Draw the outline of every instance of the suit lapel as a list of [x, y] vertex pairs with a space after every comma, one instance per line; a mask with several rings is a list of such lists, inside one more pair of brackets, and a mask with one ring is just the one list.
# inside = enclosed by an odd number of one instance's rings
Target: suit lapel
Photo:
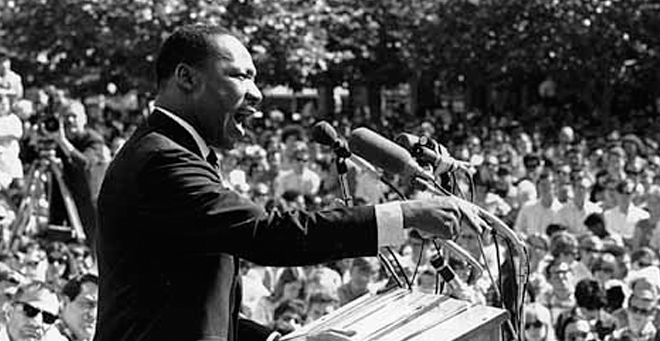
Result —
[[159, 132], [168, 137], [190, 151], [196, 154], [205, 160], [207, 158], [202, 153], [191, 134], [183, 127], [180, 124], [173, 120], [160, 110], [156, 109], [149, 116], [147, 119], [147, 124], [150, 128]]

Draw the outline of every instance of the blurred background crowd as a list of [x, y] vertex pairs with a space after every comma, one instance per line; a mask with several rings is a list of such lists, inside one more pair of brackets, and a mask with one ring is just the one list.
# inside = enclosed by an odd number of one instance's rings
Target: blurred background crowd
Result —
[[[660, 158], [657, 135], [635, 131], [634, 124], [623, 125], [620, 130], [600, 131], [588, 122], [550, 115], [546, 112], [524, 114], [540, 120], [523, 122], [475, 111], [458, 115], [449, 108], [415, 117], [400, 107], [374, 117], [363, 107], [327, 118], [344, 138], [356, 127], [367, 126], [391, 138], [402, 132], [431, 137], [444, 144], [454, 157], [473, 164], [470, 173], [455, 175], [456, 190], [508, 223], [527, 243], [531, 269], [527, 292], [525, 336], [527, 340], [652, 340], [660, 338], [659, 290], [660, 206]], [[20, 76], [12, 71], [8, 55], [0, 56], [0, 283], [1, 325], [12, 340], [43, 339], [89, 340], [93, 332], [98, 292], [93, 248], [96, 200], [105, 169], [150, 110], [148, 105], [135, 112], [111, 110], [101, 98], [73, 99], [66, 90], [53, 87], [23, 89]], [[311, 141], [311, 126], [319, 120], [312, 109], [293, 113], [277, 107], [266, 107], [251, 119], [248, 136], [233, 150], [218, 154], [225, 183], [271, 212], [295, 209], [317, 210], [341, 205], [341, 194], [333, 152]], [[392, 284], [388, 274], [377, 258], [358, 258], [308, 267], [272, 268], [246, 262], [241, 265], [243, 280], [243, 314], [280, 332], [287, 333], [369, 292], [376, 292]], [[438, 251], [430, 242], [411, 236], [407, 243], [389, 253], [400, 265], [413, 290], [431, 294], [442, 293], [462, 300], [498, 306], [506, 303], [507, 292], [501, 284], [511, 280], [509, 254], [490, 234], [479, 235], [466, 228], [457, 241], [489, 271], [479, 274], [469, 263], [456, 255], [447, 255], [447, 263], [459, 277], [460, 285], [438, 285], [438, 271], [431, 263]], [[347, 177], [356, 204], [379, 203], [397, 199], [396, 194], [371, 175], [349, 162]], [[389, 178], [410, 197], [424, 197], [395, 176]]]

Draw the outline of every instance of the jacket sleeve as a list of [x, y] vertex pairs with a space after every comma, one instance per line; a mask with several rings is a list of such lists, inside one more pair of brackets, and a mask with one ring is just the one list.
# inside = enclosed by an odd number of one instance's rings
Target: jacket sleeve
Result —
[[139, 171], [138, 181], [141, 198], [137, 214], [145, 221], [154, 221], [161, 229], [152, 232], [171, 234], [171, 238], [163, 239], [176, 241], [175, 247], [184, 252], [194, 254], [230, 253], [262, 265], [285, 266], [312, 264], [342, 258], [372, 255], [377, 254], [377, 231], [375, 215], [373, 206], [341, 208], [317, 212], [296, 211], [276, 212], [267, 215], [262, 208], [235, 192], [223, 187], [219, 177], [212, 167], [194, 155], [184, 150], [170, 149], [153, 153]]

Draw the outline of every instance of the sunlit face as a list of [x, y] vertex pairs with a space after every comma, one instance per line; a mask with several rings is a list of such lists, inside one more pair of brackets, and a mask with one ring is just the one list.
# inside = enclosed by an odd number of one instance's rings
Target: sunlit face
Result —
[[333, 302], [323, 302], [321, 303], [311, 303], [308, 309], [307, 316], [307, 322], [311, 322], [317, 320], [335, 310], [337, 306], [337, 304]]
[[54, 293], [43, 290], [37, 291], [29, 291], [16, 298], [16, 301], [12, 303], [8, 310], [7, 329], [11, 340], [16, 341], [37, 341], [42, 339], [47, 330], [51, 328], [53, 323], [52, 316], [57, 316], [59, 307], [59, 303], [57, 297]]
[[216, 55], [210, 57], [200, 71], [201, 85], [193, 95], [193, 110], [196, 116], [196, 126], [209, 144], [222, 149], [231, 149], [245, 134], [244, 123], [249, 117], [257, 112], [256, 106], [261, 102], [262, 95], [255, 83], [256, 70], [249, 52], [237, 38], [227, 35], [220, 35], [213, 38], [216, 51]]
[[537, 316], [527, 316], [525, 320], [525, 341], [540, 341], [545, 339], [547, 335], [547, 326], [543, 322], [539, 320]]
[[550, 276], [549, 281], [553, 288], [556, 293], [563, 294], [571, 291], [572, 287], [572, 281], [573, 277], [571, 271], [568, 267], [555, 265], [549, 271]]
[[62, 312], [62, 317], [67, 326], [72, 330], [79, 339], [91, 339], [94, 333], [96, 325], [98, 294], [98, 286], [90, 282], [86, 282], [81, 285], [81, 292], [73, 301], [69, 301], [66, 297]]
[[566, 340], [571, 341], [588, 341], [596, 339], [594, 335], [591, 331], [591, 327], [588, 321], [584, 320], [579, 320], [574, 322], [567, 325], [565, 329]]

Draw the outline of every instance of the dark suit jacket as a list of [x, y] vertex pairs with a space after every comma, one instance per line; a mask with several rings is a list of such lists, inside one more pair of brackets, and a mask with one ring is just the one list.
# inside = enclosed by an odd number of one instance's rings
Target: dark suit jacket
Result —
[[246, 340], [249, 328], [237, 318], [240, 301], [237, 256], [262, 265], [285, 266], [312, 264], [342, 258], [377, 254], [377, 231], [373, 207], [344, 208], [314, 213], [300, 211], [275, 213], [267, 216], [262, 209], [238, 194], [222, 187], [219, 176], [205, 160], [190, 134], [170, 118], [156, 110], [124, 146], [107, 171], [99, 198], [98, 253], [100, 278], [99, 311], [96, 341], [174, 340], [181, 341], [206, 340]]

